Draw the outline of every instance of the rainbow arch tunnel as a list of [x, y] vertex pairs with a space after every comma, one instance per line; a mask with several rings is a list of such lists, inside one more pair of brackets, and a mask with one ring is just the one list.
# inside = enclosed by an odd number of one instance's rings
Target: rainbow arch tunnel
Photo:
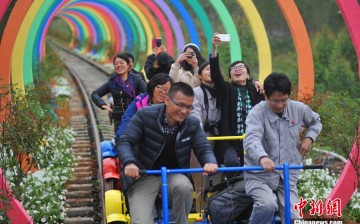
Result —
[[[191, 42], [197, 44], [203, 49], [211, 50], [211, 39], [214, 29], [209, 18], [198, 0], [172, 0], [168, 1], [158, 0], [135, 0], [131, 1], [119, 0], [96, 1], [76, 0], [58, 0], [54, 1], [36, 0], [19, 0], [15, 4], [5, 27], [0, 46], [0, 73], [2, 84], [17, 83], [19, 88], [24, 89], [25, 85], [33, 82], [33, 76], [32, 69], [35, 62], [44, 57], [45, 51], [45, 37], [51, 23], [56, 16], [64, 20], [72, 30], [73, 38], [68, 47], [93, 58], [103, 63], [109, 63], [111, 58], [107, 56], [105, 47], [101, 47], [95, 50], [80, 42], [89, 41], [93, 47], [104, 43], [109, 45], [113, 52], [128, 51], [133, 52], [135, 56], [142, 54], [150, 54], [152, 37], [162, 36], [167, 44], [169, 54], [174, 56], [186, 43]], [[300, 13], [294, 1], [275, 0], [282, 12], [291, 32], [297, 54], [297, 58], [300, 96], [313, 94], [314, 86], [314, 67], [309, 37]], [[237, 0], [245, 15], [251, 27], [257, 48], [259, 65], [259, 76], [262, 81], [272, 70], [272, 59], [269, 41], [261, 16], [251, 0]], [[241, 42], [241, 34], [237, 29], [228, 10], [222, 1], [214, 0], [208, 1], [218, 15], [224, 31], [231, 34], [230, 51], [230, 61], [242, 59]], [[337, 4], [343, 14], [357, 53], [360, 56], [359, 24], [359, 6], [356, 0], [337, 0]], [[12, 0], [3, 0], [0, 9], [0, 18], [1, 20]], [[205, 38], [206, 46], [201, 46], [200, 39]], [[201, 26], [195, 26], [196, 21]]]
[[[15, 84], [24, 91], [24, 86], [33, 82], [33, 67], [35, 63], [43, 58], [45, 54], [45, 38], [51, 22], [57, 17], [66, 22], [72, 32], [73, 38], [68, 47], [104, 63], [108, 63], [110, 59], [106, 54], [106, 48], [93, 49], [74, 40], [87, 41], [94, 46], [107, 43], [114, 52], [125, 51], [130, 51], [136, 56], [143, 54], [151, 54], [151, 38], [161, 36], [166, 41], [169, 54], [174, 56], [187, 42], [192, 42], [198, 45], [203, 49], [211, 50], [211, 39], [214, 29], [209, 18], [198, 0], [134, 0], [130, 1], [126, 0], [91, 1], [81, 0], [17, 0], [6, 23], [0, 44], [0, 84]], [[312, 96], [314, 91], [314, 66], [309, 37], [301, 15], [294, 1], [284, 0], [276, 0], [276, 3], [282, 12], [291, 32], [297, 55], [297, 59], [299, 83], [299, 96]], [[259, 76], [262, 81], [272, 70], [272, 59], [269, 41], [262, 18], [252, 0], [236, 0], [242, 9], [251, 27], [257, 48], [259, 65]], [[211, 6], [217, 14], [225, 32], [231, 34], [230, 51], [231, 61], [242, 59], [241, 42], [241, 33], [237, 29], [228, 10], [223, 2], [219, 0], [208, 0]], [[357, 0], [335, 0], [347, 25], [360, 65], [360, 7]], [[343, 197], [343, 204], [350, 199], [353, 185], [347, 183], [347, 195], [338, 189], [343, 189], [345, 182], [340, 180], [329, 197]], [[354, 167], [347, 164], [343, 172], [345, 181], [355, 178]], [[1, 0], [0, 9], [0, 21], [11, 4], [13, 0]], [[205, 46], [201, 46], [200, 39], [205, 39]]]

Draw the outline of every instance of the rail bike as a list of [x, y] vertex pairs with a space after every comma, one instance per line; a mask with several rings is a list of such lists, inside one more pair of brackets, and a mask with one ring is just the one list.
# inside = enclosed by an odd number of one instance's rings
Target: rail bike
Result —
[[[121, 166], [117, 158], [117, 153], [114, 148], [114, 144], [110, 141], [105, 141], [101, 143], [102, 157], [103, 176], [105, 184], [105, 205], [106, 223], [113, 224], [120, 224], [131, 223], [131, 218], [126, 207], [125, 198], [121, 191], [120, 180], [120, 174]], [[170, 223], [174, 223], [171, 219], [171, 210], [169, 210], [169, 204], [167, 186], [167, 175], [170, 174], [181, 173], [185, 174], [194, 173], [199, 173], [203, 172], [203, 168], [175, 169], [166, 169], [166, 167], [162, 167], [161, 170], [146, 170], [140, 171], [141, 175], [161, 175], [161, 210], [153, 223], [165, 224]], [[289, 170], [296, 169], [322, 169], [323, 165], [312, 165], [308, 166], [298, 165], [290, 165], [286, 163], [282, 165], [276, 166], [274, 170], [282, 170], [284, 175], [284, 187], [285, 209], [285, 219], [286, 223], [291, 223], [290, 210], [290, 195]], [[204, 212], [199, 213], [193, 212], [188, 215], [188, 223], [211, 223], [209, 216]], [[263, 170], [262, 166], [256, 166], [254, 167], [220, 167], [217, 172], [229, 172], [250, 171]], [[218, 140], [222, 138], [227, 139], [234, 139], [234, 136], [227, 136], [223, 137], [209, 137], [209, 140]], [[196, 196], [194, 191], [193, 198], [195, 201]], [[272, 222], [275, 223], [275, 218]], [[239, 136], [236, 136], [239, 140]]]

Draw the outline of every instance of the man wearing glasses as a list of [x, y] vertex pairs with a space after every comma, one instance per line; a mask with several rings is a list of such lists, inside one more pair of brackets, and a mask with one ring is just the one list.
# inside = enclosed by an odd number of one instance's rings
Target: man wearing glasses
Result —
[[[120, 138], [117, 144], [118, 153], [120, 161], [124, 168], [122, 175], [122, 189], [128, 198], [132, 223], [154, 223], [154, 218], [153, 213], [155, 200], [161, 189], [161, 176], [140, 176], [139, 170], [158, 170], [162, 167], [167, 167], [168, 169], [181, 168], [189, 168], [191, 151], [192, 148], [196, 156], [204, 170], [205, 175], [216, 172], [218, 167], [216, 159], [204, 133], [197, 118], [189, 115], [191, 110], [194, 97], [194, 93], [192, 87], [185, 83], [180, 82], [172, 85], [165, 100], [165, 104], [159, 104], [146, 107], [138, 111], [131, 119], [124, 133]], [[193, 187], [187, 176], [182, 174], [170, 174], [168, 177], [168, 186], [172, 209], [177, 224], [187, 223], [187, 218], [192, 206], [192, 201]]]
[[[306, 105], [300, 102], [290, 100], [291, 85], [290, 81], [286, 75], [281, 73], [272, 73], [264, 80], [264, 88], [266, 100], [256, 105], [249, 113], [246, 120], [246, 136], [244, 142], [244, 147], [246, 151], [245, 160], [245, 166], [262, 166], [264, 171], [252, 171], [245, 172], [246, 186], [245, 184], [246, 193], [253, 198], [254, 202], [253, 209], [250, 219], [250, 223], [254, 224], [271, 223], [275, 211], [279, 210], [282, 221], [284, 224], [284, 193], [283, 172], [274, 170], [275, 165], [281, 165], [286, 162], [290, 165], [300, 165], [304, 156], [310, 151], [313, 143], [316, 139], [322, 128], [319, 115], [313, 111]], [[293, 208], [294, 204], [299, 202], [298, 191], [296, 186], [299, 175], [299, 170], [290, 170], [290, 197], [291, 219], [295, 219], [299, 218], [298, 213]], [[301, 141], [300, 136], [304, 127], [306, 129]]]

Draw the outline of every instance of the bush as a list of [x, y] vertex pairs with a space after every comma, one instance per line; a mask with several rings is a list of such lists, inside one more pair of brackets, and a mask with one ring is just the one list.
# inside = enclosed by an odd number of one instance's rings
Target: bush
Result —
[[[57, 102], [57, 96], [62, 99], [67, 98], [72, 94], [67, 87], [52, 92], [50, 83], [56, 81], [65, 85], [62, 79], [57, 78], [63, 73], [63, 64], [56, 55], [49, 53], [45, 60], [39, 64], [33, 85], [27, 85], [25, 93], [16, 89], [16, 86], [0, 86], [1, 123], [0, 136], [0, 163], [3, 170], [12, 190], [13, 195], [20, 201], [32, 217], [35, 223], [59, 223], [64, 217], [65, 205], [66, 207], [64, 184], [71, 174], [75, 159], [71, 151], [71, 144], [73, 140], [73, 130], [58, 127], [55, 114], [51, 102]], [[11, 217], [6, 217], [6, 210], [0, 210], [0, 223], [11, 223]], [[0, 203], [7, 204], [6, 197], [0, 197]]]
[[66, 201], [64, 186], [66, 180], [71, 176], [75, 159], [72, 154], [70, 146], [73, 139], [73, 133], [71, 129], [65, 129], [53, 128], [49, 130], [49, 134], [45, 139], [43, 145], [39, 147], [38, 158], [35, 159], [42, 167], [42, 169], [28, 175], [21, 181], [19, 185], [15, 185], [12, 177], [14, 177], [11, 172], [7, 172], [6, 176], [8, 177], [12, 189], [17, 198], [21, 201], [24, 207], [32, 217], [35, 223], [58, 223], [59, 221], [64, 219], [65, 213]]
[[[301, 170], [299, 179], [298, 184], [299, 196], [308, 201], [308, 203], [303, 211], [307, 211], [308, 212], [311, 207], [309, 202], [313, 199], [317, 201], [321, 199], [324, 203], [326, 198], [330, 193], [334, 187], [338, 178], [335, 174], [331, 174], [326, 168], [322, 170]], [[356, 191], [351, 198], [351, 199], [347, 206], [342, 213], [342, 219], [346, 219], [354, 221], [358, 223], [360, 222], [360, 192]], [[313, 164], [312, 159], [308, 159], [304, 162], [307, 165]]]
[[320, 114], [323, 127], [322, 131], [316, 143], [320, 147], [337, 153], [347, 158], [350, 150], [351, 150], [358, 128], [360, 111], [360, 98], [354, 98], [345, 92], [338, 92], [336, 93], [330, 93], [327, 95], [317, 94], [312, 103], [311, 102], [311, 107]]

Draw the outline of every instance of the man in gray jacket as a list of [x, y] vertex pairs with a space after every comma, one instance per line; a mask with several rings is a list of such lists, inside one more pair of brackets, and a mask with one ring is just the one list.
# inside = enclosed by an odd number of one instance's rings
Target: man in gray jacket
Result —
[[[281, 165], [286, 162], [290, 165], [300, 165], [304, 156], [310, 151], [313, 143], [316, 139], [322, 128], [319, 115], [311, 110], [308, 106], [300, 102], [290, 100], [291, 84], [287, 76], [281, 73], [272, 73], [264, 80], [264, 88], [266, 100], [256, 105], [249, 113], [246, 120], [246, 136], [244, 142], [244, 147], [246, 151], [245, 160], [245, 166], [262, 166], [264, 171], [250, 171], [245, 173], [246, 185], [245, 184], [246, 193], [252, 197], [254, 201], [253, 210], [250, 219], [250, 223], [255, 224], [270, 224], [275, 211], [279, 210], [282, 220], [284, 224], [284, 193], [283, 172], [274, 170], [275, 165]], [[299, 170], [290, 170], [290, 195], [291, 219], [295, 219], [299, 218], [298, 214], [293, 208], [294, 204], [299, 202], [298, 191], [296, 186], [299, 175]], [[301, 141], [300, 134], [303, 130], [305, 128], [304, 134]]]
[[[189, 168], [191, 151], [192, 148], [203, 169], [205, 175], [216, 172], [218, 167], [216, 159], [197, 118], [192, 116], [188, 116], [193, 107], [192, 106], [194, 95], [193, 89], [187, 83], [175, 83], [169, 90], [165, 103], [151, 106], [144, 108], [136, 113], [130, 121], [124, 133], [120, 138], [117, 144], [117, 148], [120, 161], [124, 167], [124, 171], [122, 177], [122, 189], [128, 198], [132, 223], [153, 223], [154, 219], [153, 212], [155, 200], [161, 188], [161, 176], [139, 176], [139, 170], [159, 169], [164, 166], [171, 169], [176, 168]], [[192, 200], [193, 187], [187, 176], [182, 174], [170, 174], [168, 177], [168, 187], [171, 200], [172, 209], [177, 223], [182, 224], [187, 223], [187, 218], [192, 206]]]

